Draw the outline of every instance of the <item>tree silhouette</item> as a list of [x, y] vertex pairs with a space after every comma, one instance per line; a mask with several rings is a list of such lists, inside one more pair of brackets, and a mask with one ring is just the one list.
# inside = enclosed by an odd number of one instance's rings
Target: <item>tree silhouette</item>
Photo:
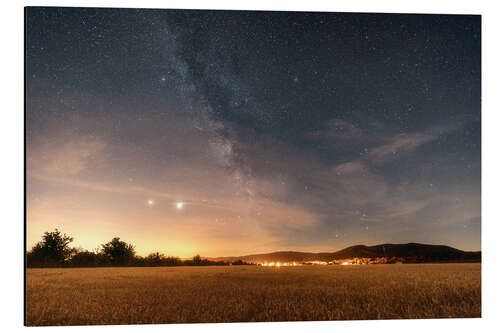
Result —
[[118, 265], [116, 266], [126, 265], [134, 259], [135, 255], [135, 247], [131, 244], [121, 241], [119, 237], [114, 237], [110, 242], [101, 245], [102, 249], [101, 250], [102, 255], [106, 257], [112, 265]]
[[198, 254], [194, 256], [192, 260], [194, 265], [200, 265], [202, 264], [202, 260], [200, 255]]
[[165, 257], [164, 262], [166, 266], [177, 266], [182, 265], [182, 261], [177, 257], [171, 256], [167, 256], [169, 257]]
[[[69, 245], [74, 239], [56, 229], [52, 232], [45, 232], [41, 241], [36, 244], [26, 255], [26, 262], [28, 267], [94, 267], [117, 266], [183, 266], [229, 265], [229, 262], [219, 261], [211, 261], [207, 259], [202, 259], [199, 254], [195, 255], [192, 259], [184, 260], [174, 256], [167, 256], [163, 253], [157, 252], [152, 253], [145, 257], [136, 256], [134, 245], [121, 241], [119, 237], [115, 237], [109, 242], [101, 245], [93, 251], [89, 251], [82, 248], [72, 248]], [[241, 261], [232, 264], [248, 264]]]
[[98, 266], [102, 262], [98, 259], [101, 255], [97, 253], [81, 249], [77, 249], [74, 254], [71, 258], [71, 266], [80, 267], [91, 267]]
[[42, 237], [42, 241], [38, 242], [27, 255], [28, 265], [33, 266], [33, 265], [48, 266], [56, 266], [61, 265], [71, 257], [73, 250], [69, 245], [74, 239], [66, 234], [62, 234], [57, 228], [52, 232], [45, 232]]
[[156, 253], [152, 253], [148, 255], [145, 259], [147, 265], [152, 266], [159, 266], [164, 265], [165, 257], [165, 255], [161, 253], [157, 252]]

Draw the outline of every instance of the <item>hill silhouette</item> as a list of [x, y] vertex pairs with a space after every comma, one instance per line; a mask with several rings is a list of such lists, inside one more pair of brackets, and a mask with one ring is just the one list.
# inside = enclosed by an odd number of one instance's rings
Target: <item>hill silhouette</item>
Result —
[[463, 251], [449, 246], [441, 245], [433, 245], [413, 243], [405, 244], [383, 244], [371, 246], [361, 245], [351, 246], [335, 252], [323, 252], [319, 253], [288, 251], [281, 251], [263, 254], [256, 254], [234, 257], [225, 257], [211, 258], [212, 260], [233, 261], [241, 260], [254, 263], [275, 262], [284, 262], [325, 261], [358, 258], [378, 258], [382, 257], [393, 258], [391, 257], [403, 258], [407, 262], [477, 262], [481, 261], [481, 251]]

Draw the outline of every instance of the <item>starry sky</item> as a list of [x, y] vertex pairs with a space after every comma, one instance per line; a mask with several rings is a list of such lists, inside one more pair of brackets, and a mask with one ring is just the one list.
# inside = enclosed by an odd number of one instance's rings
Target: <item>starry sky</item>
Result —
[[470, 15], [430, 15], [172, 10], [65, 8], [30, 8], [26, 9], [26, 171], [27, 247], [39, 241], [43, 232], [58, 228], [74, 237], [73, 245], [91, 250], [117, 236], [134, 244], [139, 255], [157, 251], [186, 258], [197, 253], [206, 256], [240, 255], [280, 250], [333, 251], [350, 245], [415, 242], [450, 245], [465, 250], [481, 249], [481, 17]]

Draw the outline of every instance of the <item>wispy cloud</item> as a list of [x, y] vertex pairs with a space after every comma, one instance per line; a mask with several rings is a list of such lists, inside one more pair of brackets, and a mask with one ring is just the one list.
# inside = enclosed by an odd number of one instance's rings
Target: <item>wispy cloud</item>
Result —
[[398, 158], [400, 156], [414, 151], [421, 146], [438, 139], [442, 135], [457, 129], [457, 125], [454, 124], [449, 126], [434, 126], [420, 132], [404, 133], [384, 138], [385, 143], [369, 150], [367, 156], [370, 161], [376, 164], [383, 164]]
[[64, 142], [54, 141], [45, 142], [36, 147], [28, 147], [27, 158], [27, 163], [28, 175], [37, 175], [40, 177], [52, 177], [63, 178], [77, 175], [93, 164], [96, 163], [102, 152], [106, 147], [106, 143], [103, 141], [94, 137], [85, 137], [74, 140], [68, 140]]

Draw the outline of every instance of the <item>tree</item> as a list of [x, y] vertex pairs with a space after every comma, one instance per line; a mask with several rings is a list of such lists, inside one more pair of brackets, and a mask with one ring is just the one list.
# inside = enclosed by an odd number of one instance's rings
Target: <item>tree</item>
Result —
[[194, 265], [200, 265], [202, 264], [202, 260], [200, 255], [198, 254], [194, 256], [192, 260]]
[[166, 266], [177, 266], [182, 265], [182, 261], [177, 257], [171, 256], [167, 256], [164, 261]]
[[62, 234], [57, 228], [52, 232], [45, 232], [42, 237], [42, 241], [38, 242], [27, 254], [27, 262], [28, 266], [59, 266], [63, 264], [71, 257], [73, 250], [69, 245], [74, 239], [66, 234]]
[[81, 249], [77, 249], [74, 254], [71, 258], [70, 263], [71, 261], [71, 266], [78, 267], [94, 267], [99, 265], [100, 264], [99, 259], [99, 254], [89, 251]]
[[165, 255], [161, 253], [157, 252], [156, 253], [152, 253], [148, 255], [145, 259], [147, 265], [150, 266], [160, 266], [164, 264], [165, 259]]
[[110, 242], [101, 245], [101, 253], [110, 261], [111, 265], [121, 266], [126, 265], [132, 261], [135, 255], [135, 249], [134, 245], [121, 241], [119, 237], [115, 237]]

